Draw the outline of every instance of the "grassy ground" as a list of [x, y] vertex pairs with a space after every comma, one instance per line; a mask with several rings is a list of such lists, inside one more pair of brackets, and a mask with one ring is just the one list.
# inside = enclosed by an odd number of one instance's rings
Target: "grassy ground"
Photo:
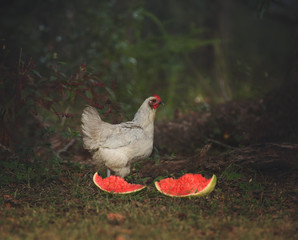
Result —
[[[67, 164], [61, 166], [61, 171], [52, 180], [20, 184], [13, 184], [2, 186], [0, 190], [0, 239], [115, 239], [119, 240], [128, 239], [271, 239], [298, 239], [296, 214], [297, 210], [296, 202], [297, 188], [294, 181], [289, 180], [283, 182], [256, 172], [230, 167], [217, 174], [218, 182], [214, 191], [206, 198], [174, 199], [161, 195], [154, 187], [153, 182], [149, 183], [146, 190], [134, 195], [122, 196], [110, 195], [99, 190], [92, 182], [94, 167]], [[140, 179], [135, 175], [128, 180], [135, 183], [142, 183], [144, 179]]]

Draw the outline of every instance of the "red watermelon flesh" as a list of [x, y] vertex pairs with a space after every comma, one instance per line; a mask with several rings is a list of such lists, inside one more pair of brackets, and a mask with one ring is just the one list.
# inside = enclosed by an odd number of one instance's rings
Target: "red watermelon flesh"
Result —
[[96, 172], [93, 177], [93, 180], [96, 185], [102, 190], [110, 193], [121, 194], [126, 194], [139, 191], [145, 188], [145, 186], [140, 184], [131, 184], [127, 182], [122, 178], [118, 176], [110, 175], [112, 176], [105, 178], [101, 178]]
[[193, 196], [201, 196], [209, 194], [214, 188], [216, 184], [216, 178], [214, 174], [211, 179], [207, 179], [202, 176], [203, 175], [197, 174], [185, 174], [185, 175], [179, 178], [180, 179], [167, 178], [155, 183], [156, 188], [162, 193], [166, 195], [174, 197]]

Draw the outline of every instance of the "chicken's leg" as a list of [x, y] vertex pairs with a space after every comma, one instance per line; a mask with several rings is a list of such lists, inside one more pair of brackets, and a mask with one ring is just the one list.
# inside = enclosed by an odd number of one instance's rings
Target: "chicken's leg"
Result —
[[108, 178], [111, 174], [111, 171], [108, 167], [107, 169], [107, 176]]

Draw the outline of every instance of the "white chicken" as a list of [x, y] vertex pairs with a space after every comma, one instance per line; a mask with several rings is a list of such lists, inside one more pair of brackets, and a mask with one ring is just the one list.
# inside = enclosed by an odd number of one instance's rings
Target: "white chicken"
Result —
[[131, 164], [139, 160], [147, 158], [151, 153], [153, 148], [154, 126], [154, 121], [156, 110], [162, 102], [161, 98], [157, 95], [153, 95], [145, 100], [136, 113], [132, 121], [120, 123], [121, 124], [112, 124], [102, 121], [96, 109], [88, 105], [84, 110], [82, 116], [82, 128], [84, 148], [93, 153], [93, 160], [97, 163], [103, 162], [108, 169], [107, 176], [110, 176], [110, 170], [114, 171], [117, 176], [124, 177], [130, 173]]

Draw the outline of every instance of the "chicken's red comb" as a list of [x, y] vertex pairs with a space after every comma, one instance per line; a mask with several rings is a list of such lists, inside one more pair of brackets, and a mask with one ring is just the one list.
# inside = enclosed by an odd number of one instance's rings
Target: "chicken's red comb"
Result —
[[160, 97], [161, 96], [159, 96], [155, 94], [152, 96], [154, 97], [159, 101], [161, 102], [162, 101]]

